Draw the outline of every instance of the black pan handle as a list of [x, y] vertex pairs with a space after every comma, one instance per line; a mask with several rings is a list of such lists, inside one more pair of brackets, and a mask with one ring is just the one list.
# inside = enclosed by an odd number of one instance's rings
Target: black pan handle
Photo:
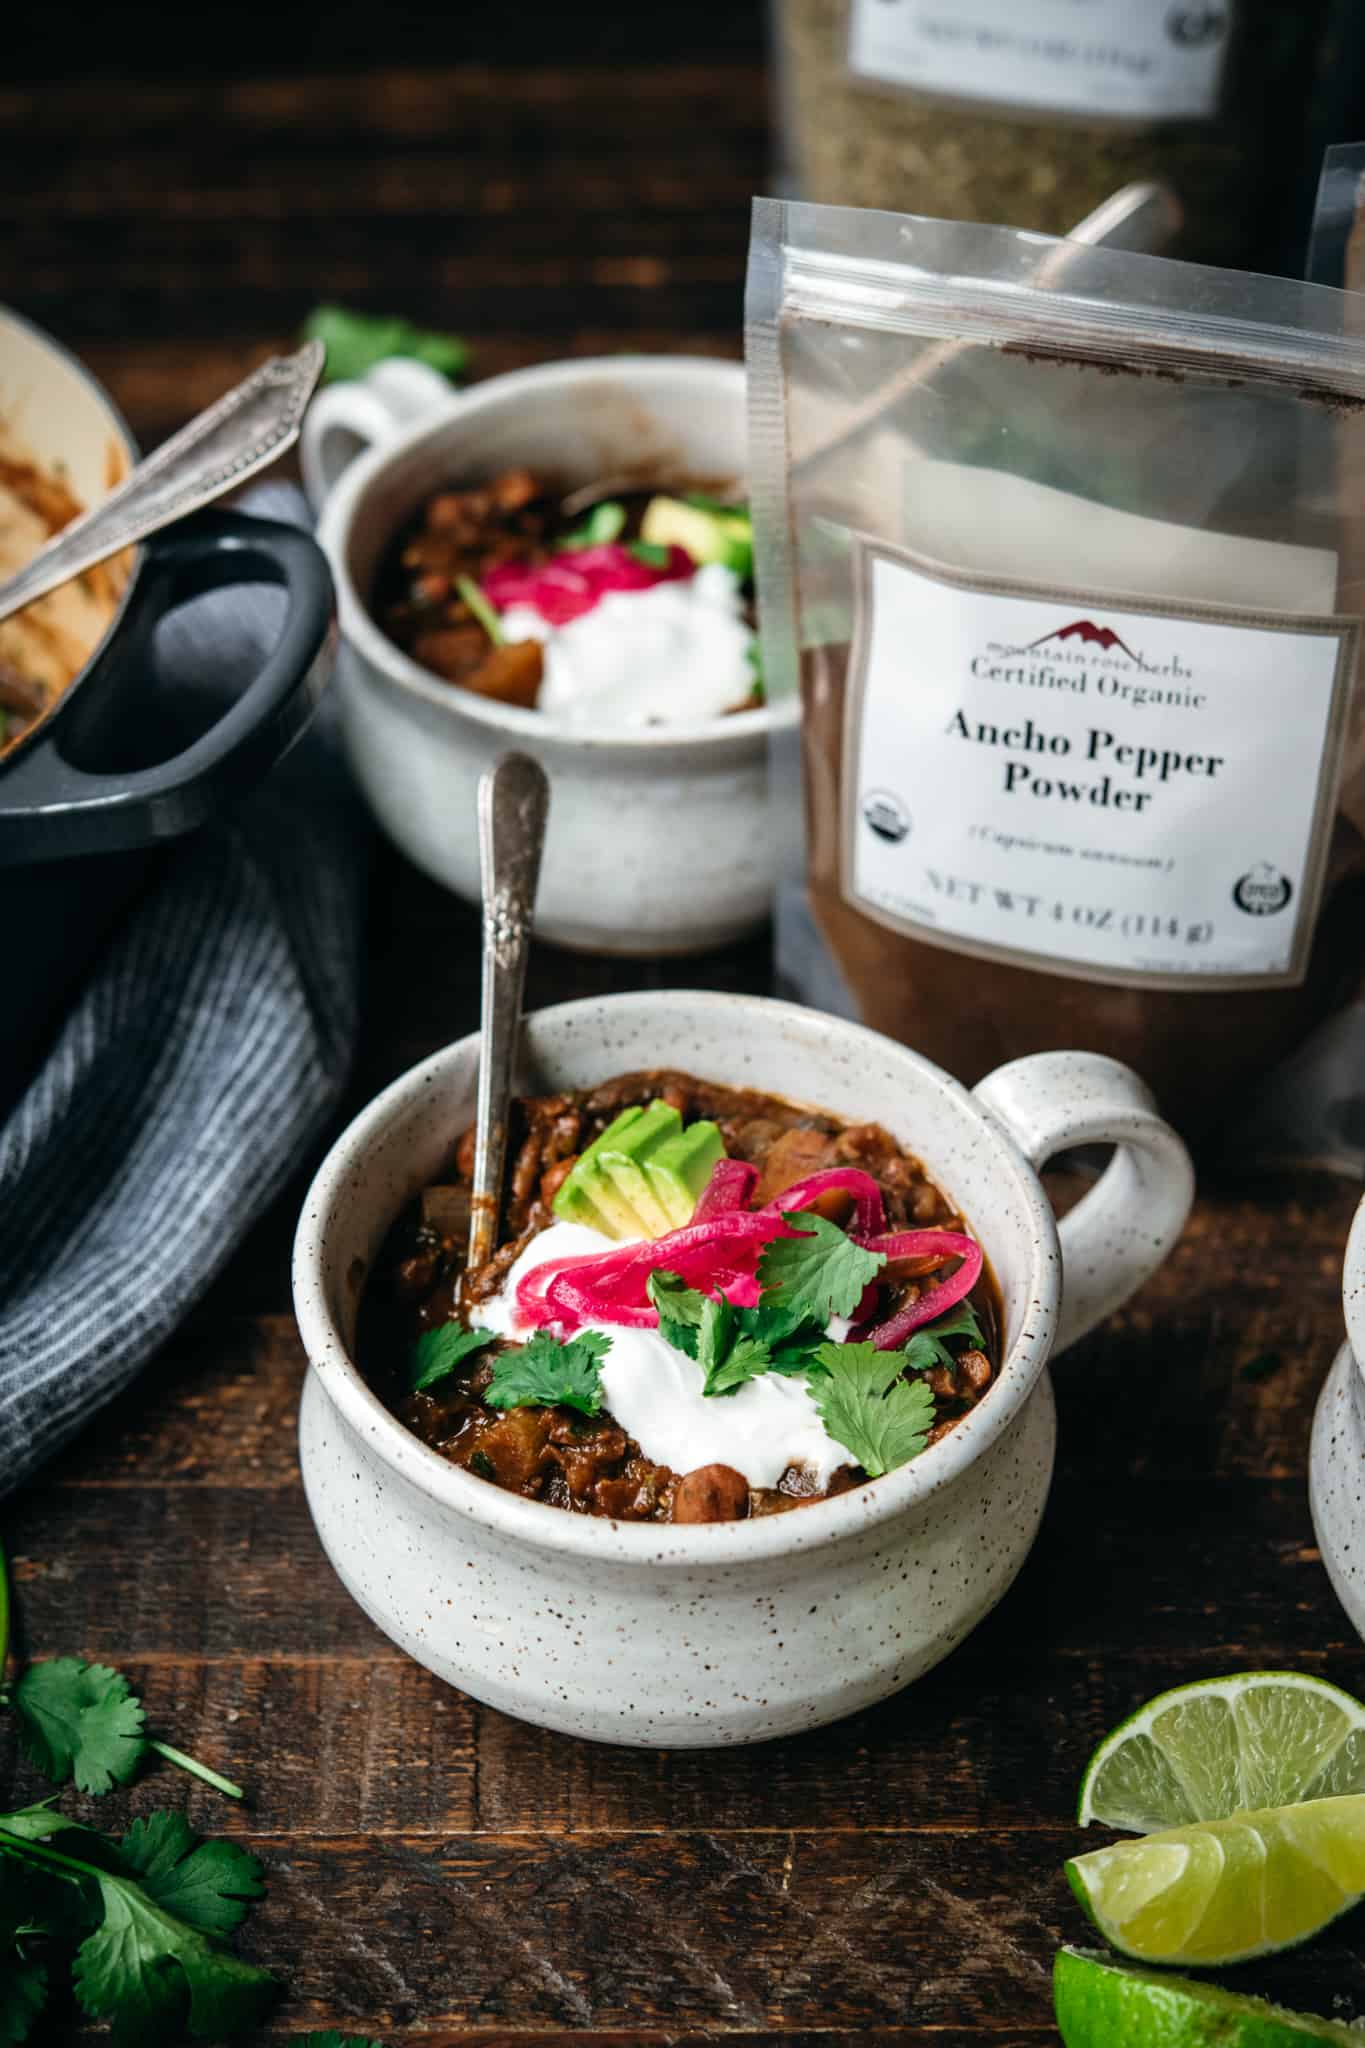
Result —
[[287, 610], [279, 638], [257, 675], [222, 717], [180, 752], [155, 766], [116, 773], [92, 773], [76, 765], [63, 749], [63, 730], [71, 731], [66, 703], [59, 708], [48, 731], [0, 773], [0, 866], [144, 847], [188, 832], [257, 781], [286, 751], [310, 720], [330, 675], [335, 653], [334, 594], [325, 558], [309, 535], [289, 526], [211, 509], [149, 540], [130, 601], [109, 643], [70, 693], [72, 712], [84, 709], [91, 693], [119, 693], [124, 672], [147, 659], [151, 633], [161, 616], [192, 597], [238, 584], [273, 584], [286, 590]]

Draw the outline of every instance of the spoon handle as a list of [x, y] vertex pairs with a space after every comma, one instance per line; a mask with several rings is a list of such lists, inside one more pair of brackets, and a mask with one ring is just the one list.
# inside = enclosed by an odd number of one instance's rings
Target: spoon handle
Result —
[[271, 358], [141, 462], [109, 497], [64, 528], [34, 556], [18, 574], [0, 584], [0, 620], [127, 547], [222, 496], [272, 462], [297, 439], [305, 409], [326, 360], [322, 343], [314, 340], [290, 356]]
[[496, 1243], [516, 1055], [519, 1039], [529, 940], [549, 803], [548, 781], [537, 761], [514, 752], [501, 758], [480, 780], [478, 803], [483, 909], [481, 1045], [476, 1118], [476, 1146], [468, 1263], [471, 1272], [491, 1258]]

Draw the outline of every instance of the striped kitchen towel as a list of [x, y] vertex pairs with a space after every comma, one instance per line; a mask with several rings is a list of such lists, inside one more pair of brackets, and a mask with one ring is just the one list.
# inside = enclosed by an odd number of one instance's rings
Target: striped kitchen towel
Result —
[[[104, 951], [32, 1084], [0, 1127], [0, 1495], [12, 1489], [129, 1382], [207, 1288], [253, 1221], [307, 1155], [343, 1090], [356, 1038], [367, 830], [340, 754], [333, 704], [329, 701], [292, 753], [236, 811], [186, 842]], [[268, 646], [282, 594], [241, 588], [196, 600], [164, 623], [160, 651], [181, 677]], [[303, 523], [300, 494], [275, 484], [252, 492], [242, 509]]]

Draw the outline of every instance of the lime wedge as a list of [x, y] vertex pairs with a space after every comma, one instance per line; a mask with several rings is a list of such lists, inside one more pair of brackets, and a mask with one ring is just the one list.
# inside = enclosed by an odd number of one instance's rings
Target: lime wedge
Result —
[[1091, 1757], [1081, 1788], [1077, 1820], [1143, 1833], [1265, 1807], [1365, 1792], [1365, 1705], [1322, 1680], [1290, 1673], [1255, 1672], [1183, 1686], [1154, 1698], [1108, 1736]]
[[1331, 2043], [1360, 2048], [1365, 2036], [1358, 2028], [1311, 2015], [1294, 2013], [1261, 1999], [1237, 1994], [1219, 1986], [1171, 1975], [1160, 1975], [1068, 1947], [1059, 1951], [1054, 1968], [1055, 2017], [1065, 2048], [1195, 2048], [1301, 2048], [1301, 2044]]
[[1087, 1913], [1114, 1947], [1143, 1961], [1219, 1966], [1291, 1947], [1314, 1935], [1365, 1895], [1365, 1793], [1246, 1812], [1122, 1841], [1067, 1862], [1066, 1875]]

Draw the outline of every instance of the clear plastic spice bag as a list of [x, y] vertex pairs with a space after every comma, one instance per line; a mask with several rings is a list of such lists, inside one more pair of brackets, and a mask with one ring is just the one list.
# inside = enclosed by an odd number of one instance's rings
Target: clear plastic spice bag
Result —
[[756, 205], [748, 303], [752, 493], [768, 690], [800, 705], [774, 746], [775, 801], [804, 808], [804, 866], [779, 892], [778, 973], [788, 990], [899, 1036], [971, 1083], [1003, 1059], [1069, 1045], [1110, 1052], [1146, 1073], [1164, 1107], [1195, 1137], [1245, 1102], [1255, 1081], [1358, 990], [1365, 886], [1365, 724], [1354, 684], [1365, 573], [1365, 300], [1352, 294], [968, 224], [760, 200]]

